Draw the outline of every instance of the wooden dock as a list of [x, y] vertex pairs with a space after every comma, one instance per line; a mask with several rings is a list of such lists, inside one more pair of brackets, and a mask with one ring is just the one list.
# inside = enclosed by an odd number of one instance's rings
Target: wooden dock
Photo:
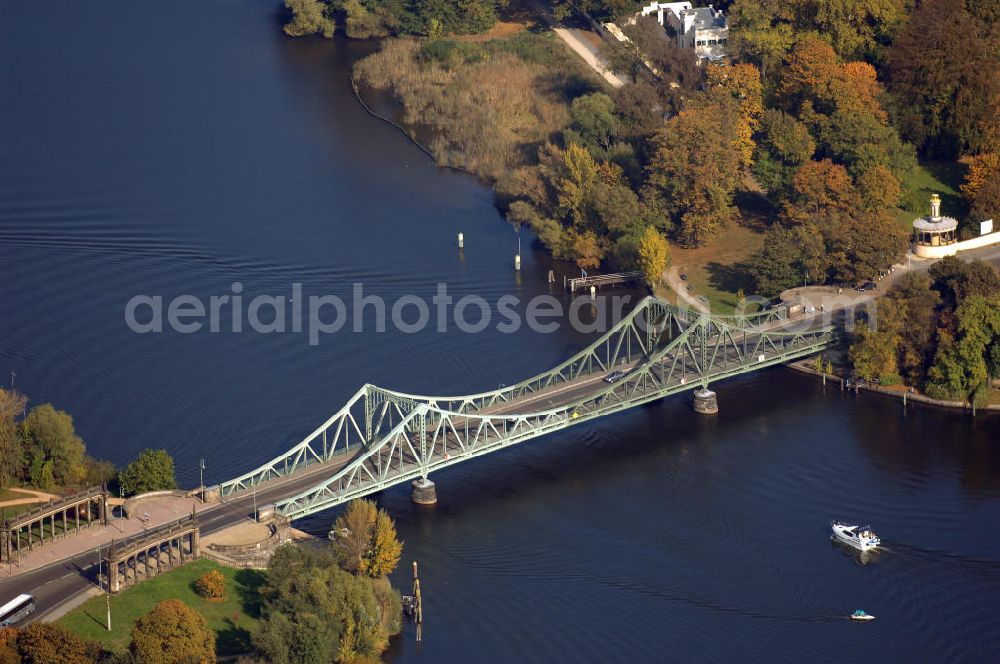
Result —
[[568, 279], [564, 277], [564, 285], [571, 293], [581, 288], [586, 289], [592, 287], [599, 288], [603, 286], [612, 286], [633, 283], [642, 280], [642, 273], [639, 271], [627, 272], [577, 277]]

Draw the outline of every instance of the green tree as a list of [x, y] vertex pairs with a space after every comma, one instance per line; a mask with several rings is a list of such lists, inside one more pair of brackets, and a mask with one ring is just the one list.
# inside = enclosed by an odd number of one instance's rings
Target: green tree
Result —
[[949, 158], [979, 150], [984, 136], [981, 126], [996, 111], [993, 106], [1000, 91], [1000, 79], [996, 71], [998, 33], [966, 10], [964, 0], [927, 0], [920, 3], [898, 35], [889, 52], [888, 64], [889, 84], [894, 99], [899, 124], [905, 136], [928, 153]]
[[[57, 410], [50, 404], [43, 404], [30, 410], [21, 424], [21, 436], [27, 457], [31, 460], [32, 480], [39, 486], [38, 482], [44, 482], [50, 487], [49, 479], [57, 485], [72, 485], [80, 483], [86, 474], [84, 441], [75, 433], [72, 417], [65, 412]], [[37, 467], [39, 474], [33, 472]]]
[[792, 116], [778, 109], [766, 109], [761, 120], [761, 127], [754, 159], [753, 172], [758, 181], [772, 196], [779, 198], [787, 194], [791, 186], [792, 179], [799, 166], [807, 162], [815, 154], [816, 144], [807, 127]]
[[387, 36], [399, 28], [401, 23], [399, 16], [393, 13], [391, 3], [372, 2], [368, 0], [335, 0], [332, 5], [343, 12], [345, 31], [349, 38], [365, 39]]
[[820, 233], [812, 226], [802, 226], [789, 229], [776, 224], [766, 232], [762, 249], [751, 258], [749, 271], [759, 292], [768, 295], [776, 295], [784, 290], [803, 285], [804, 281], [819, 282], [825, 280], [827, 269], [824, 241]]
[[933, 280], [933, 288], [939, 292], [946, 308], [953, 311], [968, 297], [976, 295], [990, 296], [1000, 292], [1000, 274], [987, 263], [980, 261], [967, 262], [954, 256], [949, 256], [931, 265], [928, 270], [928, 274]]
[[134, 495], [159, 490], [176, 488], [173, 458], [164, 450], [156, 450], [146, 449], [141, 452], [137, 458], [122, 469], [119, 474], [119, 484], [127, 495]]
[[669, 262], [669, 247], [665, 238], [652, 227], [647, 227], [641, 237], [638, 247], [638, 263], [648, 285], [652, 288], [659, 284], [662, 278], [662, 274]]
[[399, 629], [401, 609], [398, 595], [388, 588], [386, 580], [353, 575], [341, 569], [334, 559], [328, 555], [288, 545], [278, 548], [269, 563], [268, 579], [261, 591], [263, 602], [262, 619], [253, 640], [255, 646], [269, 661], [282, 663], [375, 661], [388, 644], [388, 637]]
[[22, 468], [24, 461], [24, 455], [16, 424], [16, 418], [21, 415], [27, 402], [26, 397], [16, 391], [0, 389], [0, 491], [14, 484]]
[[615, 113], [615, 103], [607, 94], [595, 92], [576, 97], [570, 105], [570, 123], [566, 135], [567, 144], [575, 142], [591, 150], [608, 150], [621, 131], [621, 124]]
[[99, 659], [100, 649], [97, 644], [90, 642], [62, 627], [51, 623], [35, 622], [18, 631], [16, 643], [22, 664], [95, 664]]
[[331, 38], [335, 30], [335, 24], [328, 14], [330, 6], [321, 0], [285, 0], [285, 6], [291, 13], [291, 17], [284, 27], [284, 32], [290, 36], [306, 36], [320, 34], [327, 38]]
[[953, 340], [949, 332], [941, 331], [939, 345], [935, 360], [928, 373], [927, 393], [938, 398], [956, 398], [973, 403], [981, 402], [985, 395], [991, 373], [992, 355], [995, 348], [1000, 341], [1000, 297], [975, 294], [970, 296], [961, 303], [955, 313], [959, 335]]
[[897, 338], [893, 333], [881, 331], [863, 331], [858, 334], [858, 339], [850, 348], [849, 356], [855, 372], [862, 378], [870, 382], [880, 381], [890, 383], [899, 373], [896, 348]]
[[133, 655], [145, 664], [185, 664], [189, 663], [212, 664], [216, 661], [214, 633], [208, 627], [203, 617], [178, 599], [169, 599], [156, 604], [150, 612], [137, 619], [132, 627], [130, 649]]

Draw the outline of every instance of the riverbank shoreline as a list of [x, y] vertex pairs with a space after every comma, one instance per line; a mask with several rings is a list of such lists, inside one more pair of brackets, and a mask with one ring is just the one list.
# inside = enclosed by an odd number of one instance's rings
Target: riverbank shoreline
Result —
[[[924, 405], [953, 411], [960, 410], [972, 412], [973, 408], [967, 403], [954, 401], [938, 400], [919, 393], [912, 393], [875, 386], [857, 386], [854, 391], [863, 390], [885, 396], [894, 398], [905, 403], [914, 402]], [[810, 360], [801, 360], [784, 365], [791, 369], [821, 379], [826, 376], [833, 381], [839, 381], [843, 387], [844, 379], [838, 376], [819, 372], [807, 364]], [[1000, 404], [988, 404], [975, 407], [976, 412], [982, 410], [1000, 412]]]

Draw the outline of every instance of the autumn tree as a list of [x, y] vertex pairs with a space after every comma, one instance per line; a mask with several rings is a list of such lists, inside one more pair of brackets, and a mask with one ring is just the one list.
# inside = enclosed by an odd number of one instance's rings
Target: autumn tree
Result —
[[[596, 160], [587, 148], [572, 142], [564, 150], [549, 143], [539, 150], [540, 191], [534, 191], [528, 200], [515, 200], [509, 205], [507, 214], [509, 221], [529, 226], [556, 258], [575, 261], [580, 268], [589, 269], [598, 267], [613, 248], [616, 255], [631, 261], [633, 252], [627, 249], [649, 222], [650, 212], [627, 184], [621, 167], [613, 162]], [[653, 223], [662, 229], [666, 224], [662, 218]]]
[[764, 110], [762, 84], [759, 70], [752, 63], [743, 63], [734, 65], [708, 64], [706, 86], [709, 92], [709, 98], [729, 98], [736, 102], [739, 110], [735, 127], [734, 145], [739, 152], [741, 165], [748, 168], [752, 163], [755, 144], [753, 138], [760, 126]]
[[652, 288], [659, 284], [662, 278], [662, 274], [669, 262], [669, 247], [665, 238], [652, 227], [647, 227], [641, 237], [638, 247], [638, 262], [647, 284]]
[[969, 13], [963, 0], [926, 0], [916, 8], [907, 24], [901, 29], [888, 54], [889, 88], [896, 101], [896, 111], [902, 132], [910, 140], [930, 154], [946, 157], [977, 152], [983, 145], [982, 124], [993, 114], [1000, 87], [996, 66], [998, 33], [989, 29], [990, 25]]
[[795, 2], [784, 2], [780, 0], [734, 0], [728, 11], [733, 45], [737, 53], [761, 67], [766, 76], [776, 68], [794, 41], [796, 35], [811, 34], [824, 41], [843, 58], [877, 60], [880, 48], [891, 40], [897, 29], [906, 17], [908, 3], [903, 0], [803, 0]]
[[344, 514], [339, 515], [333, 526], [334, 547], [337, 557], [344, 569], [356, 575], [363, 575], [374, 578], [384, 576], [392, 572], [399, 560], [403, 545], [397, 538], [394, 523], [385, 511], [378, 508], [372, 501], [361, 499], [350, 502]]
[[178, 599], [169, 599], [156, 604], [150, 612], [138, 618], [132, 626], [130, 652], [145, 664], [178, 664], [190, 662], [212, 664], [216, 661], [215, 648], [215, 635], [207, 626], [206, 619]]
[[792, 178], [792, 189], [782, 211], [782, 219], [789, 225], [813, 223], [829, 226], [843, 222], [849, 215], [853, 214], [858, 202], [852, 181], [845, 168], [825, 159], [820, 161], [807, 161], [798, 170]]
[[17, 648], [17, 643], [18, 631], [12, 627], [0, 627], [0, 664], [21, 664], [21, 658]]
[[387, 645], [389, 636], [399, 631], [401, 624], [401, 606], [399, 594], [391, 588], [386, 580], [353, 575], [343, 570], [329, 555], [288, 545], [277, 548], [269, 563], [267, 581], [260, 591], [263, 604], [261, 620], [253, 636], [254, 647], [270, 662], [281, 664], [324, 662], [375, 662]]
[[648, 196], [655, 198], [676, 226], [677, 240], [685, 246], [699, 246], [721, 231], [737, 212], [732, 204], [737, 182], [740, 160], [733, 129], [737, 121], [737, 110], [729, 105], [706, 104], [672, 117], [654, 139], [655, 151], [647, 169], [646, 191]]
[[786, 59], [777, 95], [783, 107], [808, 126], [817, 143], [818, 156], [829, 158], [845, 166], [854, 178], [876, 165], [887, 166], [899, 180], [916, 165], [912, 148], [903, 142], [894, 128], [888, 124], [888, 115], [880, 102], [883, 92], [872, 66], [862, 62], [842, 63], [832, 48], [819, 38], [806, 36], [798, 40]]
[[225, 595], [225, 577], [219, 570], [210, 570], [194, 581], [194, 589], [198, 595], [211, 601], [221, 601]]
[[285, 6], [292, 16], [284, 26], [284, 32], [290, 36], [306, 36], [320, 34], [327, 38], [332, 38], [335, 30], [335, 24], [328, 14], [330, 6], [321, 0], [285, 0]]
[[974, 220], [996, 219], [1000, 220], [1000, 152], [988, 152], [976, 156], [970, 159], [964, 182], [960, 189], [970, 205], [970, 213]]
[[17, 634], [16, 645], [22, 664], [94, 664], [99, 661], [100, 649], [98, 645], [86, 640], [63, 627], [52, 623], [34, 622], [19, 630]]

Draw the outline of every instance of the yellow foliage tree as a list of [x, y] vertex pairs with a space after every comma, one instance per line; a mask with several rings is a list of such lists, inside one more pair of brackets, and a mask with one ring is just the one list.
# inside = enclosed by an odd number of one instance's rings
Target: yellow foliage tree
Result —
[[991, 152], [978, 155], [970, 159], [964, 183], [960, 188], [967, 200], [971, 203], [975, 202], [978, 192], [989, 178], [1000, 175], [1000, 153]]
[[752, 165], [752, 157], [755, 146], [752, 136], [759, 129], [764, 110], [763, 89], [760, 73], [756, 66], [748, 62], [734, 65], [710, 64], [707, 70], [707, 85], [710, 91], [730, 96], [738, 102], [739, 108], [738, 121], [734, 129], [736, 135], [733, 142], [734, 147], [739, 151], [741, 165], [748, 167]]
[[387, 575], [393, 571], [399, 562], [402, 550], [402, 543], [398, 540], [395, 526], [392, 520], [384, 510], [379, 510], [377, 516], [369, 552], [366, 558], [365, 572], [369, 577], [376, 578]]
[[638, 260], [645, 279], [650, 287], [655, 287], [661, 280], [663, 271], [669, 263], [669, 247], [665, 238], [652, 227], [648, 226], [641, 237], [638, 247]]
[[384, 510], [378, 509], [372, 501], [362, 499], [352, 501], [342, 515], [338, 516], [333, 526], [334, 538], [334, 547], [341, 565], [346, 570], [356, 575], [363, 575], [375, 578], [389, 574], [397, 566], [402, 550], [402, 544], [398, 539], [393, 521]]
[[600, 179], [601, 174], [597, 163], [586, 148], [571, 142], [563, 153], [563, 175], [555, 181], [559, 206], [572, 217], [574, 224], [579, 223], [583, 215], [583, 208], [589, 192]]
[[132, 638], [130, 649], [134, 657], [145, 664], [174, 664], [178, 662], [189, 662], [201, 664], [212, 664], [216, 663], [215, 644], [215, 635], [207, 626], [206, 619], [178, 599], [168, 599], [156, 604], [150, 612], [136, 620], [132, 628]]
[[222, 573], [217, 570], [211, 570], [202, 576], [194, 582], [194, 586], [197, 593], [210, 601], [220, 601], [224, 598], [225, 592], [225, 578]]

